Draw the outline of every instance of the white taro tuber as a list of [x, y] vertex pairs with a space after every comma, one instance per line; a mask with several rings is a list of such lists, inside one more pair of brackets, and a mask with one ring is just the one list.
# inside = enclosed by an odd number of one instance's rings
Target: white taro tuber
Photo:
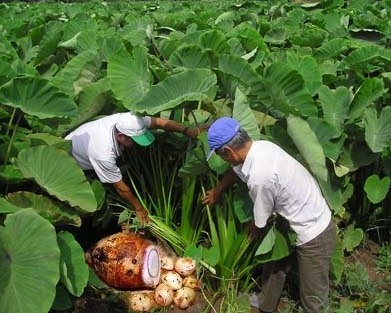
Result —
[[125, 301], [127, 302], [129, 307], [132, 311], [143, 312], [147, 312], [158, 306], [154, 298], [154, 291], [152, 290], [138, 290], [140, 291], [125, 292], [124, 297]]
[[180, 274], [174, 271], [164, 271], [161, 275], [161, 279], [160, 279], [162, 283], [166, 283], [168, 285], [174, 290], [176, 290], [182, 287], [183, 279]]
[[161, 268], [167, 270], [172, 270], [174, 269], [175, 259], [174, 257], [170, 256], [162, 256], [161, 259]]
[[200, 289], [201, 287], [201, 282], [193, 275], [188, 276], [184, 277], [182, 285], [185, 287], [188, 287], [194, 289]]
[[161, 242], [157, 245], [157, 249], [159, 253], [161, 262], [161, 268], [165, 270], [172, 270], [174, 269], [174, 265], [177, 258], [177, 256], [172, 249], [169, 248], [167, 244]]
[[186, 309], [195, 303], [196, 297], [196, 293], [194, 289], [187, 287], [182, 287], [175, 292], [174, 299], [174, 303], [178, 309]]
[[173, 301], [174, 293], [174, 291], [168, 284], [164, 283], [160, 283], [156, 288], [154, 292], [154, 298], [157, 304], [161, 306], [166, 306], [170, 305]]
[[182, 276], [188, 276], [194, 273], [196, 269], [196, 261], [189, 257], [181, 257], [176, 260], [174, 268], [176, 272], [177, 272]]

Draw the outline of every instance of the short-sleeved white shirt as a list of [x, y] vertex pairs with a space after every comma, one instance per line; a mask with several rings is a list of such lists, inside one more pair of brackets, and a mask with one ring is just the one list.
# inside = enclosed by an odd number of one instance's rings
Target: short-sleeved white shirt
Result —
[[[106, 183], [114, 183], [119, 181], [123, 178], [121, 172], [116, 162], [121, 152], [121, 147], [119, 147], [115, 136], [114, 127], [120, 116], [124, 114], [132, 115], [132, 113], [129, 112], [125, 113], [119, 113], [111, 115], [83, 124], [64, 138], [72, 141], [72, 154], [83, 170], [94, 170], [101, 182]], [[147, 116], [143, 118], [148, 129], [151, 124], [151, 117]]]
[[331, 211], [322, 194], [318, 184], [314, 178], [305, 167], [274, 143], [261, 140], [259, 141], [254, 141], [249, 151], [243, 164], [233, 167], [234, 170], [241, 180], [247, 184], [249, 190], [249, 194], [254, 204], [254, 215], [255, 225], [260, 228], [264, 227], [268, 219], [272, 214], [277, 213], [286, 219], [289, 223], [291, 228], [297, 235], [297, 245], [301, 245], [313, 239], [317, 236], [327, 227], [331, 220]]

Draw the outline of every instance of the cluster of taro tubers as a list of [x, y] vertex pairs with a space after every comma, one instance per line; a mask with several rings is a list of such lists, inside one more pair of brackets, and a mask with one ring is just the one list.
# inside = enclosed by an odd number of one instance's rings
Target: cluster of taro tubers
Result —
[[162, 246], [157, 245], [135, 233], [127, 232], [120, 232], [107, 237], [100, 240], [86, 252], [85, 257], [88, 264], [95, 272], [101, 280], [111, 287], [121, 291], [122, 297], [132, 311], [141, 312], [146, 312], [158, 307], [166, 307], [173, 304], [180, 309], [185, 309], [193, 305], [196, 300], [196, 290], [201, 287], [201, 282], [195, 277], [196, 263], [191, 257], [179, 257]]
[[201, 287], [200, 281], [195, 276], [196, 264], [193, 259], [185, 257], [181, 257], [174, 259], [173, 257], [163, 256], [161, 259], [162, 268], [159, 283], [154, 290], [145, 290], [129, 291], [124, 294], [124, 297], [130, 309], [134, 311], [143, 312], [159, 307], [166, 307], [173, 304], [180, 309], [186, 309], [194, 304], [196, 300], [196, 290]]

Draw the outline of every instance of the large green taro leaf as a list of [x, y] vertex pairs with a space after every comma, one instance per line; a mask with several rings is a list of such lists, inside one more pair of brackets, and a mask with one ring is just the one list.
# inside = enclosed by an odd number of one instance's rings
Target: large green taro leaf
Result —
[[227, 29], [231, 30], [233, 28], [235, 20], [238, 18], [234, 11], [227, 11], [229, 12], [224, 12], [217, 17], [214, 22], [217, 28], [218, 27], [220, 29]]
[[170, 76], [156, 85], [152, 86], [143, 99], [136, 103], [135, 111], [144, 111], [152, 115], [167, 110], [175, 108], [184, 102], [189, 101], [200, 101], [209, 98], [213, 98], [217, 81], [216, 75], [208, 69], [188, 69], [181, 72]]
[[344, 232], [342, 245], [344, 250], [348, 251], [346, 252], [351, 252], [360, 244], [363, 239], [364, 235], [364, 231], [360, 228], [355, 228], [353, 224], [350, 224], [345, 230]]
[[246, 130], [250, 137], [254, 140], [260, 140], [260, 132], [256, 118], [249, 105], [249, 103], [245, 95], [241, 92], [239, 88], [237, 88], [235, 94], [235, 99], [233, 111], [233, 118], [239, 121], [240, 125]]
[[319, 59], [328, 58], [333, 58], [339, 55], [343, 52], [347, 50], [349, 47], [349, 40], [344, 38], [334, 38], [328, 41], [327, 41], [314, 51], [314, 56]]
[[176, 67], [195, 68], [206, 68], [210, 66], [210, 62], [206, 52], [202, 50], [200, 46], [196, 45], [186, 45], [181, 47], [174, 52], [169, 58], [168, 62], [172, 65]]
[[[58, 20], [53, 20], [49, 21], [46, 21], [44, 25], [44, 34], [37, 48], [38, 48], [35, 59], [34, 60], [34, 64], [37, 65], [43, 63], [56, 53], [57, 47], [63, 35], [63, 23]], [[31, 34], [34, 32], [30, 30]], [[37, 28], [35, 31], [39, 31]]]
[[261, 102], [268, 107], [274, 108], [280, 111], [286, 115], [290, 114], [309, 116], [317, 116], [318, 112], [317, 108], [310, 94], [305, 87], [305, 81], [299, 72], [293, 69], [288, 65], [278, 62], [276, 62], [265, 68], [264, 73], [264, 85], [263, 89], [259, 91], [258, 97]]
[[140, 15], [127, 14], [125, 20], [125, 24], [123, 28], [122, 26], [120, 31], [117, 30], [115, 34], [118, 36], [119, 35], [124, 43], [130, 43], [132, 47], [141, 46], [148, 46], [151, 38], [154, 34], [153, 23], [150, 16], [142, 14]]
[[0, 197], [0, 213], [5, 214], [10, 213], [14, 213], [20, 210], [21, 208], [9, 202], [4, 198]]
[[44, 79], [35, 77], [17, 77], [12, 80], [0, 88], [0, 102], [8, 106], [21, 109], [24, 112], [30, 115], [36, 116], [42, 119], [57, 117], [74, 117], [77, 113], [77, 107], [71, 98], [54, 86], [48, 81]]
[[319, 180], [319, 184], [324, 195], [330, 207], [333, 211], [336, 214], [342, 210], [344, 205], [353, 194], [353, 184], [348, 184], [343, 188], [335, 188], [332, 181], [329, 178], [327, 181]]
[[262, 263], [281, 259], [291, 254], [296, 237], [292, 231], [283, 230], [276, 226], [271, 228], [268, 232], [264, 240], [260, 244], [257, 249], [256, 256], [256, 260]]
[[341, 86], [334, 90], [329, 89], [327, 86], [324, 85], [319, 88], [319, 100], [322, 106], [324, 114], [324, 120], [333, 126], [341, 133], [343, 132], [343, 128], [344, 122], [347, 118], [350, 104], [352, 99], [352, 95], [348, 88]]
[[[1, 60], [0, 61], [0, 85], [2, 85], [11, 80], [15, 75], [12, 69], [11, 65]], [[1, 51], [1, 47], [0, 49]]]
[[245, 87], [250, 89], [250, 94], [257, 94], [260, 89], [263, 88], [261, 77], [252, 67], [247, 61], [240, 57], [235, 55], [222, 55], [219, 59], [218, 67], [219, 71], [230, 75], [238, 79], [241, 84]]
[[10, 313], [45, 313], [49, 311], [55, 296], [56, 290], [56, 285], [59, 279], [59, 266], [60, 252], [57, 243], [56, 233], [54, 227], [46, 220], [31, 209], [25, 209], [9, 215], [5, 218], [4, 226], [0, 226], [0, 311]]
[[179, 176], [183, 177], [190, 176], [194, 176], [207, 173], [209, 169], [209, 167], [214, 170], [221, 174], [227, 170], [228, 166], [229, 165], [220, 158], [214, 154], [207, 163], [206, 156], [209, 151], [207, 142], [206, 133], [204, 132], [199, 135], [198, 139], [198, 143], [196, 147], [192, 149], [190, 153], [187, 155], [185, 164], [183, 164], [179, 171]]
[[107, 99], [107, 95], [110, 89], [109, 82], [107, 77], [106, 77], [98, 81], [90, 83], [82, 88], [78, 96], [78, 107], [79, 111], [77, 117], [72, 119], [69, 123], [60, 125], [57, 131], [62, 133], [68, 130], [73, 129], [83, 123], [92, 119], [98, 115], [104, 107]]
[[89, 274], [89, 270], [88, 266], [85, 261], [84, 252], [83, 250], [71, 233], [65, 231], [58, 234], [58, 244], [61, 251], [60, 265], [61, 281], [66, 287], [71, 294], [75, 296], [80, 296], [83, 292], [88, 282]]
[[66, 42], [60, 43], [58, 47], [73, 48], [79, 53], [82, 53], [83, 51], [92, 50], [97, 51], [100, 47], [100, 43], [97, 42], [102, 40], [98, 33], [93, 27], [89, 27], [89, 29], [87, 30], [83, 30], [79, 32], [72, 38]]
[[97, 52], [89, 50], [79, 54], [71, 59], [66, 65], [54, 78], [52, 82], [55, 86], [62, 90], [71, 97], [80, 92], [80, 88], [78, 86], [82, 80], [85, 85], [97, 80], [98, 75], [101, 61], [97, 57]]
[[261, 243], [258, 247], [255, 254], [256, 256], [258, 255], [262, 255], [268, 253], [272, 250], [275, 243], [276, 237], [275, 230], [274, 228], [270, 228], [266, 235], [263, 239]]
[[319, 142], [318, 139], [306, 121], [298, 117], [292, 116], [288, 116], [287, 121], [288, 125], [287, 129], [288, 133], [293, 140], [296, 146], [310, 167], [311, 171], [319, 178], [322, 180], [327, 181], [327, 176], [328, 174], [324, 155], [322, 147]]
[[365, 129], [365, 139], [367, 143], [371, 150], [375, 153], [383, 151], [384, 148], [388, 147], [390, 142], [391, 136], [391, 107], [387, 106], [388, 107], [384, 107], [380, 114], [379, 119], [377, 116], [377, 112], [375, 108], [368, 108], [365, 112], [363, 121]]
[[9, 184], [16, 183], [20, 183], [26, 180], [23, 176], [20, 171], [15, 165], [11, 164], [7, 165], [0, 165], [0, 181], [3, 181]]
[[12, 60], [15, 60], [19, 58], [18, 54], [10, 40], [8, 39], [8, 35], [7, 37], [2, 34], [0, 36], [0, 53], [3, 57], [7, 56], [6, 57]]
[[359, 88], [354, 97], [350, 106], [349, 117], [349, 121], [353, 122], [355, 119], [360, 118], [363, 114], [366, 108], [367, 108], [376, 100], [388, 91], [384, 87], [384, 83], [382, 79], [376, 78], [367, 78]]
[[19, 210], [25, 208], [32, 208], [43, 217], [49, 221], [53, 224], [57, 226], [66, 225], [71, 225], [79, 227], [81, 226], [81, 219], [78, 213], [62, 203], [62, 205], [54, 203], [51, 199], [45, 196], [26, 191], [21, 191], [7, 194], [6, 200], [11, 204], [19, 208]]
[[213, 54], [218, 55], [226, 54], [230, 52], [230, 47], [228, 43], [227, 42], [227, 38], [225, 34], [220, 30], [214, 29], [210, 30], [207, 30], [201, 34], [199, 39], [200, 43], [204, 50], [209, 51], [213, 51]]
[[80, 125], [81, 123], [91, 119], [91, 118], [96, 116], [103, 108], [105, 104], [106, 98], [106, 93], [110, 91], [110, 86], [107, 77], [89, 84], [84, 87], [80, 93], [78, 98], [79, 110], [79, 115], [76, 121], [78, 124], [74, 123], [73, 125]]
[[290, 52], [287, 56], [287, 62], [289, 66], [293, 69], [297, 70], [301, 75], [304, 80], [307, 89], [311, 95], [315, 93], [322, 83], [322, 76], [316, 59], [310, 56], [302, 56], [296, 53]]
[[119, 38], [115, 36], [108, 36], [102, 40], [100, 51], [101, 51], [102, 59], [107, 62], [113, 56], [120, 51], [125, 49], [125, 46], [123, 41]]
[[97, 208], [97, 203], [93, 192], [81, 169], [73, 158], [66, 152], [51, 146], [38, 146], [22, 150], [19, 154], [17, 164], [25, 177], [32, 178], [43, 188], [50, 194], [63, 201], [67, 201], [72, 206], [78, 206], [83, 210], [89, 212], [94, 212]]
[[382, 178], [382, 179], [377, 175], [376, 174], [369, 176], [366, 180], [364, 185], [364, 189], [368, 198], [371, 202], [375, 204], [379, 203], [384, 200], [388, 193], [390, 188], [390, 178], [387, 176]]
[[136, 47], [133, 52], [134, 57], [124, 52], [119, 53], [111, 58], [108, 64], [107, 75], [111, 85], [111, 87], [115, 97], [122, 102], [125, 107], [131, 110], [134, 108], [135, 103], [144, 97], [151, 84], [151, 75], [148, 69], [147, 51], [143, 47]]
[[382, 59], [388, 62], [391, 62], [391, 52], [385, 48], [375, 45], [371, 45], [360, 47], [352, 52], [346, 57], [342, 61], [339, 66], [342, 69], [358, 67], [360, 65], [365, 64], [369, 64], [378, 59]]
[[247, 185], [243, 183], [238, 183], [238, 186], [234, 189], [233, 193], [234, 192], [232, 204], [236, 217], [239, 219], [240, 223], [244, 223], [253, 220], [253, 203], [250, 197], [249, 197]]

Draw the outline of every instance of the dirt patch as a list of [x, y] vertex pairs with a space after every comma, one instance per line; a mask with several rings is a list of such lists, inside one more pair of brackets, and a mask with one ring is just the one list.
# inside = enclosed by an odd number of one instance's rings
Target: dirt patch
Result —
[[379, 270], [377, 264], [377, 260], [379, 253], [379, 246], [372, 241], [367, 241], [367, 242], [355, 250], [349, 255], [345, 258], [346, 264], [350, 264], [354, 266], [358, 266], [360, 265], [364, 267], [368, 275], [369, 282], [373, 284], [380, 284], [379, 288], [384, 288], [390, 290], [391, 287], [387, 284], [382, 285], [383, 282], [385, 282], [386, 274], [385, 272]]

